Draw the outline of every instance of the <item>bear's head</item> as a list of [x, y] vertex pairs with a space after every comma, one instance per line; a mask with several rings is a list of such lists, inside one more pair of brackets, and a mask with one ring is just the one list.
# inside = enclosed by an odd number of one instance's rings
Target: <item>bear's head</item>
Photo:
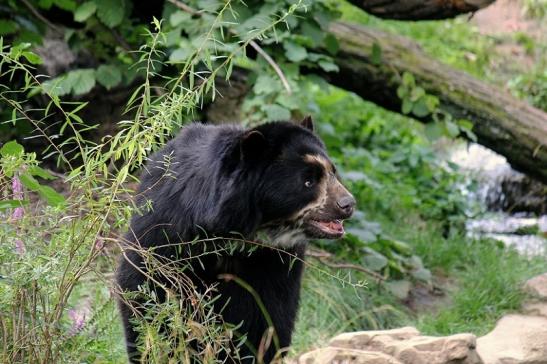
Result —
[[260, 169], [260, 176], [254, 189], [261, 220], [258, 232], [266, 234], [273, 245], [288, 246], [313, 238], [336, 239], [344, 234], [343, 221], [352, 215], [356, 201], [352, 195], [341, 183], [335, 167], [327, 153], [324, 144], [313, 131], [313, 123], [310, 117], [306, 117], [300, 124], [279, 122], [260, 125], [245, 132], [240, 141], [240, 157], [249, 169]]

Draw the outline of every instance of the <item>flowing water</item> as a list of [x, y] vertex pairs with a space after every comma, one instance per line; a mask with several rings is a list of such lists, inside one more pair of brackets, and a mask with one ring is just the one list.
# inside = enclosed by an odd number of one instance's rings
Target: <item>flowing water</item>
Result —
[[468, 220], [467, 225], [468, 233], [473, 236], [481, 235], [494, 238], [510, 246], [527, 255], [547, 255], [547, 195], [545, 186], [512, 169], [505, 158], [477, 144], [459, 145], [452, 151], [450, 159], [476, 178], [479, 187], [474, 191], [469, 192], [471, 198], [486, 206], [487, 212], [479, 218]]

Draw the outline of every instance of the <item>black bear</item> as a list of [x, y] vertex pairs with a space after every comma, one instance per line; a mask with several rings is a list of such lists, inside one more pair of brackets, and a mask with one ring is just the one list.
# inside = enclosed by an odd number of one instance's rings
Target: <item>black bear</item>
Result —
[[[336, 239], [344, 234], [343, 221], [352, 215], [356, 200], [341, 183], [322, 142], [314, 132], [312, 119], [308, 116], [299, 124], [287, 122], [274, 122], [247, 129], [234, 125], [210, 125], [195, 123], [185, 126], [177, 136], [150, 158], [142, 175], [136, 201], [141, 210], [133, 216], [126, 238], [130, 247], [137, 247], [143, 251], [153, 250], [156, 256], [175, 259], [191, 266], [185, 275], [199, 292], [212, 287], [217, 298], [214, 307], [225, 323], [236, 325], [238, 332], [246, 336], [246, 343], [239, 348], [240, 361], [251, 363], [257, 361], [270, 362], [289, 346], [297, 312], [305, 248], [308, 240], [314, 238]], [[144, 286], [152, 287], [161, 301], [166, 293], [157, 286], [173, 288], [173, 278], [151, 272], [144, 256], [138, 249], [125, 249], [117, 273], [117, 282], [123, 292], [136, 292]], [[120, 299], [119, 304], [125, 330], [128, 354], [132, 362], [140, 362], [141, 356], [137, 349], [138, 333], [134, 325], [145, 307], [142, 302]], [[234, 250], [211, 254], [198, 254], [195, 245], [198, 238], [219, 245], [212, 237], [233, 238], [239, 237], [248, 241], [258, 241], [263, 244], [251, 251]], [[274, 332], [278, 347], [270, 345], [257, 357], [258, 347], [263, 345], [266, 332]], [[183, 249], [175, 249], [181, 241], [195, 241]], [[228, 275], [240, 279], [222, 279]]]

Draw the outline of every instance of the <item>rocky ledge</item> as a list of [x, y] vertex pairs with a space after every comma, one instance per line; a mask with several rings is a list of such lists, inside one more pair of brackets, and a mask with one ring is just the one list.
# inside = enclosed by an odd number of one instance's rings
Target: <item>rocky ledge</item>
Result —
[[333, 338], [326, 347], [316, 349], [301, 355], [290, 362], [300, 364], [473, 364], [547, 364], [547, 272], [526, 282], [524, 289], [530, 296], [523, 306], [520, 314], [510, 314], [501, 318], [494, 329], [486, 335], [477, 339], [474, 335], [466, 333], [443, 337], [424, 336], [415, 328], [407, 327], [390, 330], [343, 333]]

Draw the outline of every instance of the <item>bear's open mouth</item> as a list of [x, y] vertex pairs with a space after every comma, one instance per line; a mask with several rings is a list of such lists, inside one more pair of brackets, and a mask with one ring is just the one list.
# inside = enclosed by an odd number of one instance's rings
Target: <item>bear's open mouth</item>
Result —
[[338, 238], [344, 235], [343, 220], [337, 219], [332, 220], [309, 220], [308, 225], [313, 229], [307, 229], [313, 231], [310, 231], [314, 237], [331, 239]]

